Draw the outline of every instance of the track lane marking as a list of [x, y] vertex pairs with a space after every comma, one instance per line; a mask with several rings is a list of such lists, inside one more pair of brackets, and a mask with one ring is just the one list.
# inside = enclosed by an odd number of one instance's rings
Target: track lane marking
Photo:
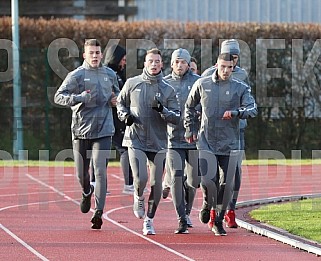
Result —
[[[20, 238], [6, 227], [0, 223], [0, 228], [5, 232], [19, 243], [24, 247], [26, 248], [32, 253], [38, 257], [42, 260], [47, 261], [49, 261], [49, 259], [48, 259], [33, 248], [23, 240]], [[24, 206], [28, 206], [41, 204], [45, 204], [54, 202], [58, 202], [56, 201], [48, 201], [46, 202], [37, 202], [25, 204], [13, 205], [1, 208], [0, 207], [0, 212], [9, 209]], [[64, 199], [63, 201], [65, 201]]]
[[[117, 208], [112, 209], [103, 214], [104, 219], [105, 219], [127, 231], [151, 243], [156, 245], [161, 248], [180, 257], [185, 259], [186, 260], [193, 261], [195, 260], [182, 254], [160, 243], [140, 234], [135, 231], [128, 228], [127, 227], [120, 224], [112, 219], [108, 217], [108, 214], [113, 212], [119, 210], [130, 207], [133, 205], [128, 205], [130, 206], [125, 206]], [[54, 187], [50, 185], [49, 185], [42, 181], [36, 178], [29, 174], [26, 174], [27, 177], [36, 182], [54, 191], [66, 199], [69, 200], [78, 205], [81, 203], [77, 201], [68, 196]], [[94, 209], [90, 209], [90, 211], [94, 213]]]
[[148, 237], [141, 234], [127, 227], [108, 217], [108, 213], [109, 214], [116, 211], [131, 207], [133, 205], [128, 205], [130, 206], [125, 206], [117, 208], [112, 209], [108, 211], [103, 214], [104, 219], [105, 219], [117, 226], [149, 242], [156, 245], [161, 248], [178, 256], [185, 259], [186, 260], [193, 261], [195, 260], [178, 252], [158, 242], [153, 240]]
[[17, 236], [17, 235], [12, 232], [7, 228], [0, 223], [0, 228], [9, 235], [13, 238], [19, 243], [26, 248], [32, 253], [40, 259], [44, 261], [49, 261], [49, 259], [48, 259], [42, 255], [37, 251], [29, 245], [24, 241]]

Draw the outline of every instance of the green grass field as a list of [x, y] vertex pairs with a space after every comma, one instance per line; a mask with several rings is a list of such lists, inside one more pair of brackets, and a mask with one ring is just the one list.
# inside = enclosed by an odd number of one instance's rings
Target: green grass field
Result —
[[308, 199], [285, 203], [275, 204], [270, 204], [259, 208], [250, 212], [250, 216], [255, 219], [261, 222], [286, 230], [292, 234], [300, 236], [305, 238], [311, 240], [321, 243], [321, 198], [314, 199]]
[[257, 159], [253, 160], [244, 160], [242, 163], [242, 165], [254, 166], [255, 165], [287, 165], [291, 166], [304, 165], [321, 164], [321, 159], [300, 159], [302, 160], [294, 159]]

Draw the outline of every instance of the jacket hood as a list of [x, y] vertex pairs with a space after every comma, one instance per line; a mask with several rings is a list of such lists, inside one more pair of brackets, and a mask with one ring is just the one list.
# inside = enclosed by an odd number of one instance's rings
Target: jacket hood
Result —
[[126, 55], [126, 51], [122, 46], [118, 45], [114, 45], [106, 49], [105, 50], [103, 54], [103, 58], [102, 60], [104, 65], [106, 65], [111, 68], [115, 71], [118, 72], [119, 70], [119, 64], [122, 58]]

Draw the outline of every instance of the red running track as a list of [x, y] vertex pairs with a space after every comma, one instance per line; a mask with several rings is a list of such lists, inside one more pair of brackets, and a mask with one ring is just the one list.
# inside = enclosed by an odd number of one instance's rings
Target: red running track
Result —
[[[302, 251], [268, 238], [257, 235], [241, 228], [235, 229], [227, 229], [228, 236], [224, 237], [216, 237], [206, 226], [198, 221], [198, 210], [201, 206], [202, 198], [199, 189], [192, 213], [193, 228], [189, 229], [190, 234], [178, 235], [173, 233], [177, 226], [177, 222], [172, 202], [168, 199], [162, 199], [154, 221], [156, 236], [142, 236], [142, 220], [137, 219], [132, 212], [132, 196], [122, 194], [123, 178], [118, 168], [108, 168], [108, 190], [112, 192], [107, 198], [104, 214], [104, 223], [101, 231], [94, 231], [90, 229], [90, 220], [92, 213], [82, 214], [79, 209], [79, 202], [81, 195], [80, 189], [72, 168], [54, 167], [0, 167], [0, 260], [130, 260], [292, 260], [321, 260], [315, 255]], [[321, 177], [318, 173], [319, 166], [244, 166], [240, 201], [260, 199], [271, 197], [304, 194], [313, 194], [321, 192]]]

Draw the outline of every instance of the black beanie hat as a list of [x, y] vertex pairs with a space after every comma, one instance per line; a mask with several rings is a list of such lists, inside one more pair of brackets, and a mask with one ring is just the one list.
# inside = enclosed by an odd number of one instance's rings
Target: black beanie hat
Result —
[[119, 64], [122, 58], [126, 55], [126, 51], [122, 46], [118, 45], [114, 45], [105, 50], [103, 54], [103, 64], [108, 66], [117, 72]]

